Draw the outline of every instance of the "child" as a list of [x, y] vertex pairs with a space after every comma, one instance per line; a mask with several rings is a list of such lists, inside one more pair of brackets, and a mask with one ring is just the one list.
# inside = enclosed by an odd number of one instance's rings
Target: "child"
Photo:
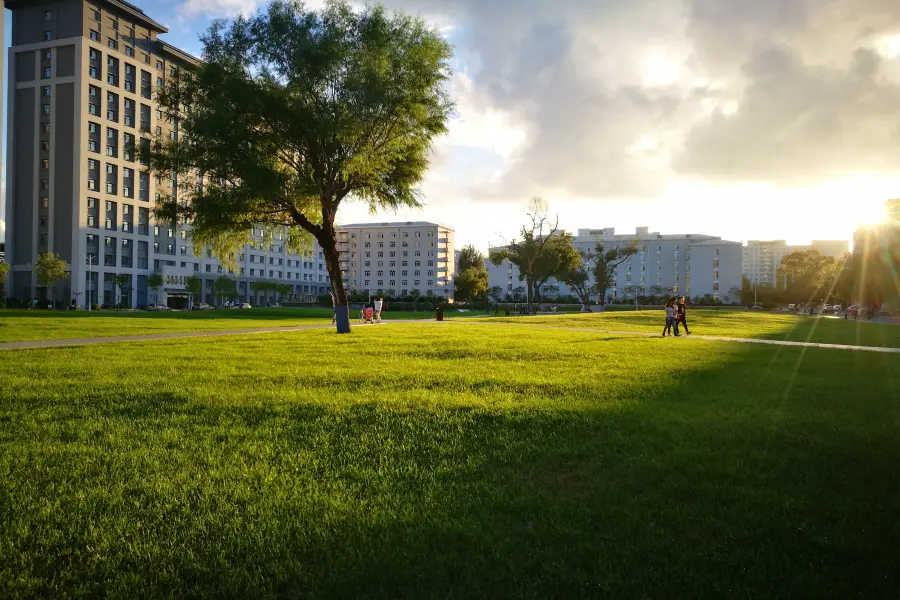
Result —
[[[674, 326], [676, 326], [676, 310], [674, 304], [674, 299], [671, 299], [666, 302], [665, 306], [666, 318], [664, 330], [662, 336], [665, 337], [671, 333]], [[674, 333], [675, 336], [680, 336], [680, 333]]]

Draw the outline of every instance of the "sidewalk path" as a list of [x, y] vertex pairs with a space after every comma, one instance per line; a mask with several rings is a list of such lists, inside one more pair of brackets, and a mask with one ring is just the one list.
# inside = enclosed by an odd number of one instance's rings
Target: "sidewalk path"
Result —
[[[335, 327], [330, 324], [308, 325], [215, 331], [168, 333], [122, 336], [24, 341], [0, 343], [0, 350], [13, 349], [44, 348], [109, 343], [223, 336], [290, 332], [317, 329], [325, 329]], [[691, 335], [681, 339], [802, 347], [809, 347], [900, 354], [900, 348], [849, 345], [730, 337]], [[608, 335], [660, 338], [660, 334], [640, 331], [626, 331], [518, 323], [480, 322], [467, 318], [462, 319], [447, 319], [443, 323], [458, 325], [489, 325], [505, 327], [513, 326]], [[403, 320], [387, 321], [378, 325], [397, 323], [437, 323], [436, 321], [421, 319], [423, 320]], [[355, 324], [351, 321], [351, 327], [368, 327], [373, 325]]]

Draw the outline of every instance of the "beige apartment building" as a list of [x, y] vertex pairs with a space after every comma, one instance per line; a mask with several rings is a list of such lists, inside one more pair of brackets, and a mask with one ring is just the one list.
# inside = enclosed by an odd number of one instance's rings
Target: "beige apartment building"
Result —
[[413, 290], [417, 290], [424, 297], [430, 292], [436, 296], [449, 300], [453, 299], [453, 281], [455, 270], [454, 229], [430, 222], [395, 222], [389, 223], [355, 224], [337, 226], [342, 276], [347, 290], [371, 295], [406, 296]]
[[[204, 248], [196, 256], [190, 243], [189, 226], [155, 222], [151, 212], [159, 195], [178, 194], [178, 181], [151, 176], [137, 151], [157, 134], [177, 139], [179, 123], [167, 121], [156, 102], [156, 91], [182, 70], [198, 63], [197, 59], [158, 38], [168, 30], [132, 4], [122, 0], [5, 0], [12, 13], [12, 36], [8, 68], [9, 122], [7, 157], [7, 262], [11, 263], [8, 296], [21, 299], [50, 296], [37, 282], [31, 266], [39, 253], [55, 252], [70, 264], [70, 280], [56, 284], [55, 297], [66, 302], [109, 304], [120, 301], [131, 307], [157, 302], [184, 305], [184, 280], [193, 274], [203, 279], [202, 301], [213, 302], [213, 280], [222, 275], [234, 276], [240, 298], [256, 303], [274, 300], [273, 294], [256, 292], [252, 284], [257, 281], [287, 283], [303, 302], [325, 294], [331, 286], [320, 247], [314, 246], [308, 257], [287, 253], [280, 238], [264, 244], [261, 237], [239, 255], [237, 271], [229, 271]], [[156, 271], [165, 277], [163, 290], [149, 290], [147, 277]], [[125, 290], [117, 290], [115, 275], [125, 275], [129, 282]]]

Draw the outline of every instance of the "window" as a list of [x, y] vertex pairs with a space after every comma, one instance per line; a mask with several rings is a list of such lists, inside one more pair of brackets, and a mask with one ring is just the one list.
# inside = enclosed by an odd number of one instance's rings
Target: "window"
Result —
[[112, 29], [118, 31], [118, 24], [119, 24], [117, 19], [115, 19], [111, 20]]
[[157, 60], [156, 64], [156, 68], [161, 71], [163, 70], [163, 62], [158, 60]]
[[156, 226], [154, 226], [154, 235], [157, 236], [159, 235], [160, 229], [158, 225]]
[[134, 50], [133, 48], [129, 46], [125, 46], [125, 52], [126, 56], [133, 57], [134, 55]]
[[109, 48], [113, 49], [117, 49], [117, 41], [111, 38], [109, 38], [108, 43]]
[[44, 104], [42, 108], [43, 115], [44, 114], [49, 115], [50, 113], [50, 105], [48, 104]]
[[51, 11], [45, 11], [44, 14], [44, 21], [51, 21], [52, 19], [52, 15]]
[[49, 67], [45, 67], [42, 72], [42, 79], [49, 79], [51, 76], [51, 68]]
[[49, 141], [42, 141], [42, 150], [45, 151], [49, 151], [50, 149]]
[[99, 41], [100, 39], [99, 33], [93, 30], [90, 30], [90, 35], [89, 33], [90, 40], [95, 41]]
[[41, 169], [49, 169], [49, 163], [48, 159], [42, 159], [41, 162]]
[[172, 66], [171, 68], [170, 66], [170, 75], [174, 77], [178, 75], [177, 74], [178, 72], [176, 67]]
[[43, 40], [46, 41], [51, 41], [52, 37], [52, 33], [49, 31], [44, 31], [43, 34]]
[[41, 93], [43, 97], [49, 97], [51, 94], [51, 90], [50, 86], [43, 86], [41, 89]]
[[89, 68], [89, 75], [90, 77], [95, 79], [99, 79], [99, 75], [97, 67], [91, 66]]
[[157, 77], [157, 85], [158, 87], [162, 87], [164, 86], [164, 82], [162, 77]]

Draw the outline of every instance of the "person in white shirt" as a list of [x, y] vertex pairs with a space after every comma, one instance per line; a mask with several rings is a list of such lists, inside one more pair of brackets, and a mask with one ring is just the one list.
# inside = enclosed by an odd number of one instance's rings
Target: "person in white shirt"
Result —
[[379, 297], [374, 303], [375, 321], [377, 322], [381, 322], [381, 313], [383, 305], [383, 298]]

